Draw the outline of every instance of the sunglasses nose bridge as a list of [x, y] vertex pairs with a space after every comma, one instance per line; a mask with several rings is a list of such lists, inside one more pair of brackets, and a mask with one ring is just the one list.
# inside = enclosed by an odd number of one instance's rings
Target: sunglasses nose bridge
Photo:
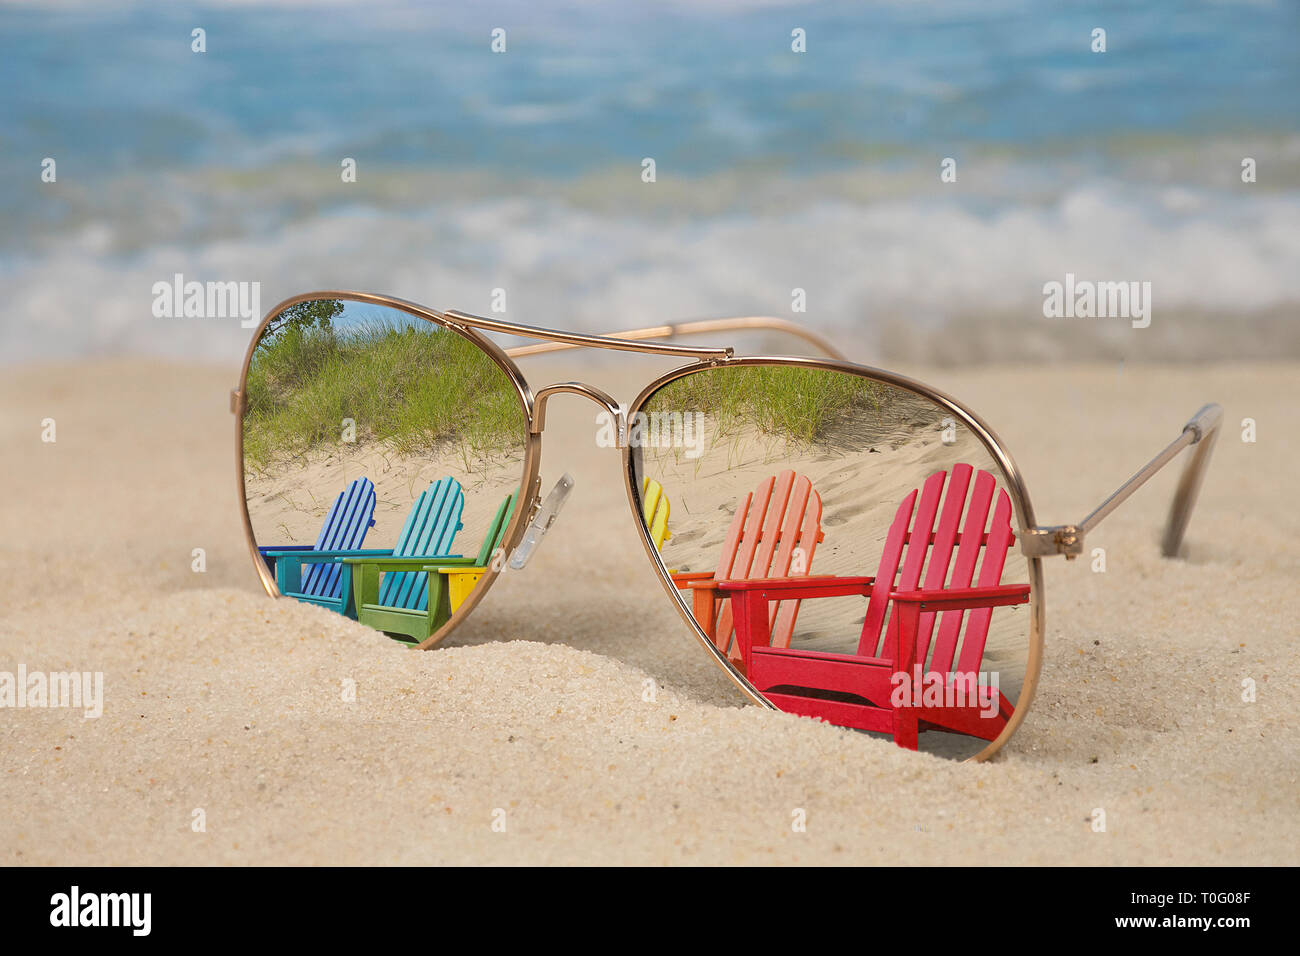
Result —
[[612, 417], [617, 429], [618, 447], [623, 447], [626, 441], [627, 429], [625, 412], [616, 400], [603, 390], [582, 382], [563, 382], [549, 385], [535, 392], [530, 430], [530, 434], [539, 435], [544, 431], [547, 400], [554, 394], [568, 393], [580, 395], [594, 402]]

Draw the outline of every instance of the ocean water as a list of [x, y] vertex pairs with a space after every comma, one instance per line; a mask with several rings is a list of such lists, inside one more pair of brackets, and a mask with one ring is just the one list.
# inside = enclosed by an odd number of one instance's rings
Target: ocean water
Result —
[[[261, 308], [314, 287], [380, 290], [434, 306], [488, 313], [500, 288], [512, 321], [596, 331], [707, 316], [766, 313], [798, 319], [837, 335], [857, 359], [965, 362], [1067, 357], [1172, 360], [1300, 354], [1300, 4], [1289, 2], [677, 3], [0, 3], [0, 363], [133, 352], [233, 362], [251, 334], [234, 318], [156, 318], [150, 310], [157, 281], [259, 282]], [[1083, 280], [1151, 282], [1151, 325], [1136, 329], [1125, 317], [1045, 318], [1043, 286], [1071, 274]], [[192, 29], [206, 30], [206, 53], [191, 52]], [[940, 181], [943, 159], [956, 160], [956, 182]], [[1106, 29], [1106, 53], [1090, 51], [1096, 27]], [[356, 160], [357, 182], [342, 182], [343, 159]], [[44, 158], [56, 160], [56, 182], [41, 181]], [[791, 51], [793, 29], [805, 31], [806, 53]], [[1256, 161], [1256, 182], [1241, 181], [1245, 157]], [[505, 29], [506, 52], [490, 50], [496, 27]], [[656, 182], [643, 182], [644, 159], [654, 159]]]

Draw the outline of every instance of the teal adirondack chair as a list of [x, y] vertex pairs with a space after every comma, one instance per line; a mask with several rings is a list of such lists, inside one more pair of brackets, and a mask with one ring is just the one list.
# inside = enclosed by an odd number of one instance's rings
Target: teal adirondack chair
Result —
[[[340, 555], [338, 562], [343, 570], [343, 585], [347, 592], [349, 615], [369, 624], [358, 615], [359, 606], [354, 599], [354, 577], [373, 575], [376, 587], [383, 599], [399, 607], [423, 607], [427, 592], [427, 573], [421, 569], [431, 561], [461, 557], [450, 552], [455, 535], [463, 526], [461, 521], [464, 499], [462, 487], [454, 478], [445, 477], [431, 484], [414, 504], [394, 548], [377, 554]], [[376, 562], [383, 564], [382, 586]]]
[[[353, 567], [354, 604], [359, 622], [386, 632], [395, 639], [411, 643], [421, 642], [443, 625], [451, 616], [453, 600], [457, 606], [489, 566], [497, 549], [503, 547], [504, 538], [519, 497], [518, 489], [503, 500], [489, 525], [479, 552], [475, 557], [456, 557], [448, 559], [403, 561], [386, 559], [346, 558], [342, 560]], [[384, 588], [397, 570], [419, 568], [427, 577], [418, 603], [412, 601], [409, 595], [401, 595], [403, 603], [395, 603], [381, 591], [380, 574], [385, 571]]]
[[[342, 555], [357, 555], [386, 552], [361, 550], [361, 546], [370, 527], [374, 525], [373, 513], [376, 502], [376, 493], [372, 482], [367, 478], [359, 478], [350, 483], [335, 500], [323, 523], [317, 541], [311, 546], [263, 546], [258, 549], [268, 568], [276, 578], [281, 593], [305, 602], [333, 606], [345, 601], [349, 596], [343, 585], [343, 570], [333, 559]], [[302, 569], [304, 563], [309, 564], [304, 574]], [[318, 560], [304, 561], [309, 556]]]
[[[461, 557], [450, 553], [454, 537], [462, 527], [463, 491], [459, 482], [448, 476], [431, 483], [413, 505], [394, 548], [345, 552], [307, 552], [287, 555], [277, 566], [277, 585], [283, 594], [294, 588], [303, 564], [331, 562], [340, 570], [340, 594], [329, 602], [322, 600], [311, 601], [353, 618], [357, 619], [357, 607], [353, 600], [354, 561], [422, 562]], [[427, 575], [416, 563], [409, 573], [385, 574], [382, 596], [400, 606], [425, 600]]]

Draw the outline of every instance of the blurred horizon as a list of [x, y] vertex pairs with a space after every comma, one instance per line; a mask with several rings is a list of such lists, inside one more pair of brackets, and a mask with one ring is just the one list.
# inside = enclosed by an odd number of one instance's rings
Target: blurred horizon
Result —
[[[150, 290], [157, 281], [260, 282], [262, 310], [299, 291], [352, 288], [490, 315], [496, 289], [506, 289], [507, 320], [594, 332], [718, 315], [767, 313], [797, 320], [855, 344], [854, 358], [948, 363], [1063, 358], [1174, 361], [1300, 355], [1300, 60], [1294, 51], [1300, 8], [1284, 2], [996, 3], [714, 3], [628, 8], [590, 3], [368, 4], [359, 9], [332, 3], [0, 4], [0, 275], [0, 363], [125, 354], [237, 361], [251, 333], [236, 320], [155, 318]], [[1046, 319], [1043, 286], [1069, 274], [1090, 281], [1151, 282], [1152, 324], [1138, 329], [1122, 318]], [[57, 160], [57, 182], [41, 182], [42, 158]], [[1106, 53], [1090, 52], [1093, 28], [1106, 29]], [[192, 28], [205, 29], [207, 52], [191, 53]], [[956, 182], [940, 182], [941, 162], [956, 159]], [[492, 29], [506, 30], [506, 52], [491, 52]], [[1258, 181], [1242, 182], [1243, 158], [1256, 160]], [[356, 160], [356, 183], [341, 181], [343, 159]], [[806, 31], [806, 53], [791, 51], [793, 29]], [[654, 158], [656, 182], [642, 182], [643, 158]], [[792, 310], [793, 289], [805, 290], [806, 313]]]

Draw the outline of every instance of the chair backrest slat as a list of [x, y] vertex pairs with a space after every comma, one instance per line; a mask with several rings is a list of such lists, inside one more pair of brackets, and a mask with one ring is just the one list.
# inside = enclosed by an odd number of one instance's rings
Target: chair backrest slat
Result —
[[[920, 546], [906, 546], [902, 567], [895, 587], [900, 590], [914, 590], [918, 588], [928, 552], [928, 546], [934, 531], [934, 524], [943, 495], [946, 472], [938, 471], [929, 476], [922, 488], [909, 541], [917, 541]], [[897, 614], [891, 610], [887, 624], [886, 648], [894, 648], [899, 624]]]
[[505, 533], [513, 516], [514, 510], [518, 495], [518, 488], [501, 502], [485, 533], [481, 548], [476, 558], [476, 567], [489, 567], [497, 550], [502, 547]]
[[[360, 478], [351, 482], [335, 500], [323, 524], [314, 548], [314, 551], [356, 549], [361, 546], [368, 530], [374, 523], [373, 515], [376, 499], [373, 483], [367, 478]], [[301, 584], [301, 593], [317, 597], [338, 597], [342, 570], [336, 563], [312, 563], [304, 566]]]
[[[789, 546], [784, 539], [773, 576], [789, 576], [793, 573], [794, 557], [797, 552], [803, 556], [797, 573], [808, 574], [817, 545], [825, 536], [821, 529], [822, 503], [820, 495], [811, 489], [811, 482], [804, 476], [799, 482], [806, 482], [810, 493], [798, 510], [788, 508], [786, 527], [783, 531], [783, 539], [789, 538]], [[776, 647], [789, 647], [798, 614], [802, 602], [797, 600], [774, 602], [771, 620], [771, 646]]]
[[790, 568], [802, 531], [803, 522], [810, 499], [816, 494], [812, 489], [811, 481], [805, 476], [798, 476], [792, 484], [787, 498], [783, 505], [784, 514], [779, 527], [779, 539], [773, 541], [771, 546], [763, 545], [769, 552], [774, 551], [766, 564], [765, 576], [785, 576]]
[[642, 485], [642, 516], [648, 528], [651, 524], [660, 499], [663, 494], [662, 484], [645, 475]]
[[[778, 482], [778, 494], [769, 508], [769, 519], [763, 533], [772, 540], [765, 540], [760, 548], [759, 558], [751, 572], [751, 577], [772, 577], [788, 575], [794, 553], [801, 531], [801, 523], [805, 514], [811, 489], [811, 481], [803, 475], [791, 482], [785, 502], [780, 500], [779, 491], [782, 482]], [[769, 605], [769, 632], [772, 636], [773, 646], [789, 646], [780, 642], [773, 630], [781, 614], [782, 604], [788, 604], [797, 609], [799, 601], [773, 602]], [[782, 508], [784, 512], [776, 534], [771, 534], [773, 514]]]
[[[736, 510], [721, 549], [718, 566], [713, 580], [743, 579], [749, 577], [749, 570], [761, 533], [762, 521], [767, 509], [776, 478], [768, 477], [752, 492], [747, 494]], [[730, 645], [733, 621], [729, 601], [721, 602], [715, 626], [714, 639], [716, 645], [725, 652]]]
[[[983, 536], [995, 485], [994, 476], [982, 470], [977, 473], [967, 506], [962, 538], [948, 586], [953, 589], [970, 587], [983, 544]], [[964, 612], [956, 610], [942, 612], [929, 670], [950, 673]]]
[[672, 536], [668, 528], [668, 521], [670, 514], [670, 504], [666, 493], [660, 483], [646, 476], [643, 480], [642, 497], [642, 512], [644, 523], [657, 550], [662, 550], [664, 542]]
[[[451, 477], [445, 477], [433, 483], [423, 492], [412, 508], [393, 552], [395, 557], [431, 557], [448, 554], [456, 533], [462, 528], [460, 518], [463, 508], [463, 491], [459, 483]], [[379, 605], [414, 610], [427, 610], [427, 573], [421, 572], [388, 572], [384, 574], [379, 596]]]
[[888, 533], [870, 597], [857, 652], [859, 656], [873, 657], [877, 656], [885, 616], [907, 533], [912, 511], [919, 493], [915, 489], [908, 494], [900, 505]]
[[[1002, 489], [998, 495], [983, 561], [980, 569], [978, 583], [979, 587], [990, 587], [1000, 584], [1005, 561], [1014, 537], [1010, 526], [1011, 504], [1006, 492]], [[959, 660], [957, 673], [978, 673], [982, 660], [993, 608], [979, 608], [969, 612]]]
[[753, 497], [753, 493], [747, 493], [745, 497], [736, 510], [721, 548], [719, 563], [714, 576], [716, 580], [724, 580], [729, 579], [735, 559], [736, 552], [743, 534], [744, 526], [750, 511]]
[[[927, 589], [939, 589], [945, 586], [955, 547], [961, 536], [958, 530], [967, 495], [972, 467], [964, 463], [958, 463], [953, 469], [949, 479], [942, 512], [935, 532], [930, 539], [930, 552], [923, 587]], [[925, 612], [920, 615], [918, 631], [917, 661], [925, 663], [935, 621], [935, 613]]]
[[750, 496], [748, 512], [744, 520], [742, 533], [734, 552], [732, 559], [725, 569], [720, 565], [721, 574], [719, 578], [744, 579], [749, 577], [754, 556], [762, 536], [763, 523], [769, 507], [776, 479], [770, 477], [762, 482]]
[[[747, 496], [748, 509], [741, 522], [741, 533], [726, 571], [716, 576], [714, 580], [750, 578], [755, 556], [763, 537], [763, 525], [768, 512], [772, 509], [773, 491], [780, 478], [792, 471], [781, 475], [764, 479], [752, 494]], [[714, 637], [715, 645], [725, 652], [730, 648], [734, 620], [729, 601], [722, 601], [716, 617]], [[737, 522], [733, 518], [733, 528]]]
[[[755, 543], [754, 554], [749, 566], [747, 577], [772, 577], [773, 560], [777, 553], [787, 511], [791, 502], [792, 495], [796, 494], [794, 472], [785, 470], [777, 476], [763, 521], [760, 539]], [[806, 504], [807, 490], [811, 483], [805, 481], [801, 485], [803, 500]]]

